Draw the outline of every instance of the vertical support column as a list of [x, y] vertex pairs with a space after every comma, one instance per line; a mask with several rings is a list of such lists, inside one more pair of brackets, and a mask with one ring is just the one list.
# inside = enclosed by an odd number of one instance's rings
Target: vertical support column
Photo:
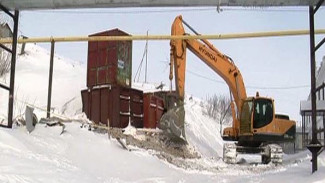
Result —
[[309, 12], [310, 30], [310, 56], [311, 74], [311, 97], [312, 113], [312, 117], [311, 115], [312, 121], [312, 139], [317, 139], [316, 133], [314, 133], [316, 130], [316, 84], [315, 67], [316, 69], [315, 62], [315, 47], [314, 28], [314, 10], [313, 6], [310, 6], [309, 8]]
[[[315, 74], [315, 47], [314, 28], [314, 10], [313, 6], [310, 6], [309, 9], [309, 13], [310, 33], [310, 52], [311, 76], [311, 95], [312, 113], [312, 117], [311, 115], [312, 121], [312, 143], [317, 139], [316, 128], [316, 95], [315, 91], [316, 87], [316, 84], [315, 79], [316, 81]], [[312, 172], [318, 171], [317, 170], [317, 153], [313, 152], [312, 153]]]
[[51, 103], [52, 87], [53, 70], [54, 58], [54, 51], [55, 47], [55, 43], [52, 39], [51, 43], [51, 47], [50, 60], [49, 79], [48, 90], [48, 94], [47, 111], [47, 118], [50, 118]]
[[321, 149], [321, 145], [318, 140], [317, 138], [316, 115], [316, 91], [315, 64], [315, 50], [316, 52], [315, 45], [314, 22], [314, 15], [315, 11], [313, 6], [309, 6], [309, 14], [310, 34], [310, 51], [311, 79], [311, 94], [312, 114], [311, 118], [312, 122], [312, 138], [310, 144], [308, 144], [307, 148], [309, 149], [312, 154], [312, 173], [313, 173], [318, 170], [317, 159], [318, 153]]
[[323, 118], [323, 139], [324, 137], [323, 142], [324, 140], [323, 144], [324, 148], [325, 146], [325, 116], [324, 111], [322, 116]]
[[15, 10], [13, 18], [14, 23], [13, 36], [12, 48], [11, 67], [10, 78], [9, 95], [8, 114], [8, 128], [12, 128], [13, 118], [13, 111], [14, 97], [14, 93], [15, 75], [16, 57], [17, 47], [18, 29], [19, 11], [17, 10]]
[[305, 115], [303, 112], [302, 119], [302, 146], [304, 149], [305, 145]]

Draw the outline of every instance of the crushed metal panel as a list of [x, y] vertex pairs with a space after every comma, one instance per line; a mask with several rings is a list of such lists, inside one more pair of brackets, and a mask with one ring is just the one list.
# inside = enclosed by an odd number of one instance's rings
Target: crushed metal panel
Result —
[[301, 6], [316, 5], [317, 0], [258, 0], [222, 0], [218, 1], [214, 0], [181, 0], [183, 1], [167, 0], [162, 1], [160, 0], [102, 0], [43, 0], [0, 0], [0, 3], [6, 7], [11, 10], [17, 9], [20, 10], [43, 9], [56, 9], [79, 8], [101, 8], [124, 7], [170, 7], [193, 6], [242, 6], [246, 7], [251, 6], [255, 7], [266, 6]]
[[0, 24], [0, 37], [3, 38], [13, 37], [13, 33], [10, 27], [7, 23], [4, 23]]
[[34, 110], [35, 109], [29, 106], [26, 106], [25, 114], [26, 126], [28, 132], [31, 133], [34, 129], [37, 122], [37, 119], [33, 112]]

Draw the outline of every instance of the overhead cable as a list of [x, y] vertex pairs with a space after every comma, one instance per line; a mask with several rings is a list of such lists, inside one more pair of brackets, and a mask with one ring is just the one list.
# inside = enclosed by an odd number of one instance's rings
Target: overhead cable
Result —
[[[247, 85], [246, 88], [251, 89], [268, 90], [284, 90], [295, 89], [308, 88], [311, 86], [309, 85], [304, 85], [288, 86], [282, 86], [266, 87], [261, 87], [257, 86]], [[214, 79], [208, 77], [197, 73], [187, 69], [187, 72], [191, 74], [201, 78], [204, 79], [214, 82], [222, 84], [227, 85], [224, 81], [222, 81]]]

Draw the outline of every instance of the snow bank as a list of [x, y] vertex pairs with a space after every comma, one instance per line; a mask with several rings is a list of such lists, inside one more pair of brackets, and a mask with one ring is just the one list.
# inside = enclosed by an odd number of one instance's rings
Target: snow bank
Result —
[[[26, 44], [26, 53], [23, 55], [18, 55], [17, 59], [16, 68], [15, 91], [15, 97], [16, 101], [14, 105], [14, 116], [20, 115], [24, 112], [26, 103], [31, 104], [46, 109], [47, 103], [49, 68], [50, 52], [34, 44]], [[55, 55], [54, 60], [53, 82], [52, 89], [52, 108], [58, 113], [62, 113], [66, 115], [72, 115], [81, 112], [81, 95], [80, 93], [81, 89], [85, 87], [86, 79], [86, 65]], [[0, 90], [0, 100], [6, 102], [1, 102], [0, 107], [0, 118], [7, 118], [8, 92], [4, 90]], [[41, 110], [35, 110], [35, 111], [39, 117], [43, 117], [47, 114]], [[9, 77], [7, 74], [7, 78], [2, 78], [3, 82], [9, 84]], [[68, 104], [70, 107], [66, 108]]]
[[92, 182], [96, 183], [109, 182], [185, 182], [191, 181], [195, 182], [208, 181], [210, 176], [201, 175], [197, 173], [189, 173], [183, 170], [174, 168], [169, 164], [160, 160], [156, 157], [151, 155], [149, 151], [145, 151], [138, 149], [131, 152], [125, 150], [114, 140], [109, 140], [106, 134], [100, 134], [89, 131], [87, 128], [80, 128], [80, 124], [76, 123], [71, 123], [66, 125], [66, 132], [60, 135], [61, 127], [47, 127], [41, 124], [37, 125], [34, 131], [29, 135], [24, 127], [19, 127], [12, 130], [0, 128], [0, 182], [30, 182], [34, 183], [41, 182], [67, 182], [71, 183], [76, 182], [81, 183]]
[[[29, 134], [23, 126], [12, 129], [0, 128], [0, 182], [26, 182], [30, 183], [47, 182], [67, 182], [72, 183], [76, 182], [80, 183], [87, 182], [101, 183], [106, 182], [219, 182], [291, 182], [299, 183], [308, 182], [325, 182], [325, 177], [323, 173], [325, 169], [325, 152], [319, 156], [319, 170], [314, 174], [310, 174], [310, 155], [305, 151], [293, 156], [286, 156], [282, 166], [252, 164], [248, 163], [233, 165], [226, 165], [220, 160], [209, 158], [196, 159], [185, 161], [188, 166], [185, 169], [176, 167], [152, 155], [151, 151], [134, 148], [130, 151], [125, 150], [113, 139], [108, 139], [107, 134], [102, 134], [90, 131], [86, 128], [81, 128], [79, 123], [76, 122], [72, 123], [66, 123], [66, 132], [60, 135], [61, 127], [47, 127], [43, 124], [38, 124], [33, 132]], [[202, 132], [201, 136], [205, 136]]]
[[215, 119], [211, 118], [204, 113], [205, 108], [202, 100], [192, 97], [186, 97], [185, 104], [185, 132], [188, 143], [197, 148], [195, 149], [200, 152], [203, 156], [210, 157], [222, 157], [223, 141], [220, 134], [220, 126]]

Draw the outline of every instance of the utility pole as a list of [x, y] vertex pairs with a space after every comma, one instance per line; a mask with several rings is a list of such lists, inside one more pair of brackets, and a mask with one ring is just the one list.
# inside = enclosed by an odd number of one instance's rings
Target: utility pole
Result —
[[[146, 49], [145, 47], [146, 53], [146, 57], [145, 72], [145, 83], [147, 83], [147, 76], [148, 62], [148, 40], [146, 40]], [[148, 29], [147, 31], [147, 37], [148, 35]]]

